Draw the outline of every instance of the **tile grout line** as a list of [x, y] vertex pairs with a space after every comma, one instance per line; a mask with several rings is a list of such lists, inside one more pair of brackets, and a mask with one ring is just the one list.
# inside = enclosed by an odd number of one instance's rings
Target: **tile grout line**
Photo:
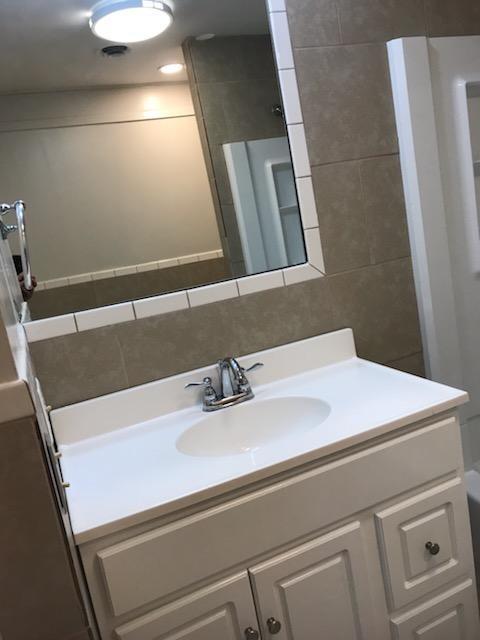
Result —
[[329, 279], [348, 274], [356, 273], [362, 271], [366, 269], [373, 269], [384, 265], [407, 260], [411, 260], [411, 254], [407, 255], [389, 259], [381, 262], [370, 264], [366, 264], [359, 267], [349, 269], [332, 273], [325, 274]]
[[387, 361], [383, 363], [381, 363], [385, 366], [387, 366], [391, 364], [396, 363], [402, 360], [418, 355], [424, 356], [424, 354], [423, 350], [416, 350], [416, 351], [406, 354], [392, 360]]
[[364, 183], [364, 177], [363, 179], [360, 162], [356, 168], [358, 172], [358, 176], [360, 184], [360, 194], [361, 198], [363, 223], [366, 233], [368, 246], [368, 250], [370, 265], [374, 264], [372, 244], [371, 241], [371, 226], [369, 223], [369, 217], [367, 213], [366, 202], [366, 195]]
[[399, 157], [399, 151], [391, 152], [390, 153], [378, 154], [368, 156], [364, 156], [356, 158], [349, 158], [338, 160], [313, 164], [311, 168], [330, 166], [336, 165], [340, 164], [359, 163], [376, 159], [380, 159], [390, 157]]

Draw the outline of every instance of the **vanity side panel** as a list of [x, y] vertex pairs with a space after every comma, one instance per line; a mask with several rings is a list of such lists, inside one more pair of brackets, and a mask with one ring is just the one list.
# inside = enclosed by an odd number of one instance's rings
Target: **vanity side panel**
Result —
[[30, 418], [11, 422], [0, 424], [0, 634], [4, 640], [84, 640], [88, 637], [87, 623], [67, 549], [67, 545], [49, 480], [35, 419]]
[[[198, 582], [208, 577], [314, 532], [332, 523], [449, 473], [462, 469], [461, 447], [457, 419], [452, 416], [434, 424], [372, 447], [226, 503], [99, 550], [96, 561], [101, 568], [113, 615], [119, 616]], [[252, 523], [246, 536], [236, 533], [245, 531], [246, 523]]]

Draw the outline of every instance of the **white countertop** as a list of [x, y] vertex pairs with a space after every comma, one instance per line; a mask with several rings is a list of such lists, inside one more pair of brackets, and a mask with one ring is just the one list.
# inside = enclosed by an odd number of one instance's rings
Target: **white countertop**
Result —
[[[344, 330], [240, 359], [248, 365], [259, 358], [266, 363], [262, 373], [250, 375], [255, 397], [249, 405], [274, 397], [303, 396], [321, 399], [332, 407], [329, 415], [319, 427], [301, 432], [298, 438], [285, 438], [253, 451], [218, 457], [201, 457], [186, 455], [177, 450], [176, 439], [189, 427], [205, 417], [198, 403], [172, 413], [172, 403], [178, 406], [177, 398], [188, 398], [190, 406], [194, 400], [182, 389], [186, 380], [201, 378], [209, 369], [204, 369], [51, 412], [52, 422], [62, 456], [61, 463], [65, 481], [70, 483], [67, 494], [73, 532], [79, 544], [161, 515], [347, 448], [438, 413], [451, 409], [468, 400], [467, 393], [356, 358], [350, 330]], [[274, 381], [271, 368], [275, 364], [282, 377]], [[222, 411], [241, 411], [247, 403]], [[299, 373], [302, 363], [309, 370]], [[279, 357], [287, 365], [279, 367]], [[289, 368], [294, 375], [284, 376]], [[158, 407], [151, 406], [156, 397]], [[313, 369], [316, 360], [320, 366]]]

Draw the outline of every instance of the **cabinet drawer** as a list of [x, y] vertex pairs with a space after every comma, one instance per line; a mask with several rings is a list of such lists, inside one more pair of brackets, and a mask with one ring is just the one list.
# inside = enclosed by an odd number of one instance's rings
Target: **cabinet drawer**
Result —
[[403, 615], [391, 620], [393, 636], [394, 640], [478, 640], [477, 604], [472, 580], [468, 580]]
[[246, 629], [250, 627], [255, 629], [257, 624], [256, 615], [247, 572], [243, 572], [199, 591], [119, 627], [115, 630], [116, 636], [119, 640], [188, 640], [217, 640], [244, 640]]
[[460, 477], [429, 490], [376, 514], [379, 535], [384, 564], [386, 585], [391, 607], [395, 609], [403, 606], [456, 578], [468, 573], [470, 566], [469, 557], [470, 543], [467, 506], [464, 487]]
[[113, 613], [118, 616], [221, 572], [246, 563], [253, 558], [311, 534], [337, 521], [461, 467], [462, 463], [460, 439], [456, 420], [452, 417], [308, 471], [167, 525], [142, 534], [96, 552]]

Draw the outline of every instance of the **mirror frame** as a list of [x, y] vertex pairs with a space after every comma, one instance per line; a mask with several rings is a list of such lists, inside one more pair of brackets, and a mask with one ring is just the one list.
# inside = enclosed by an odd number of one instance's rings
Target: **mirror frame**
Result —
[[284, 109], [285, 121], [291, 153], [307, 256], [307, 261], [303, 264], [178, 291], [151, 297], [33, 321], [23, 322], [28, 341], [33, 342], [123, 322], [127, 322], [161, 314], [181, 310], [306, 281], [325, 276], [325, 268], [309, 159], [286, 8], [285, 0], [267, 0], [267, 9], [279, 83]]

